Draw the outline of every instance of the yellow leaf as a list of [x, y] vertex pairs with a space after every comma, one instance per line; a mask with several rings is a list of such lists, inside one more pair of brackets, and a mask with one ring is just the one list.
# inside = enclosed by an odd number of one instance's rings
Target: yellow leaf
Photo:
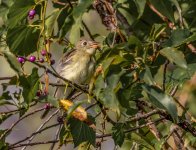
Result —
[[[80, 106], [78, 107], [72, 112], [72, 116], [75, 118], [81, 120], [79, 121], [83, 121], [87, 120], [87, 113], [83, 107]], [[60, 106], [65, 110], [63, 111], [67, 111], [71, 108], [70, 107], [74, 105], [74, 103], [68, 100], [60, 100], [59, 102]]]

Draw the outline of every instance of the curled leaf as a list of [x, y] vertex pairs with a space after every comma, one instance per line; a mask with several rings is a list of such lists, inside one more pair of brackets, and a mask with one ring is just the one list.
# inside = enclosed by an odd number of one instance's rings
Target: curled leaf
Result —
[[[68, 100], [65, 100], [63, 99], [59, 101], [60, 106], [65, 110], [63, 111], [67, 111], [70, 112], [70, 116], [71, 115], [75, 118], [81, 120], [79, 121], [83, 121], [87, 120], [87, 113], [83, 107], [76, 105], [74, 105], [74, 103]], [[71, 108], [71, 112], [70, 110]]]

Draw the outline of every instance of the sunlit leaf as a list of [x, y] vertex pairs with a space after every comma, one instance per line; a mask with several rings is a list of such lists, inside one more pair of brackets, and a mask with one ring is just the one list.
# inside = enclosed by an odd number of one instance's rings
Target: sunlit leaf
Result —
[[185, 69], [187, 68], [187, 64], [185, 58], [184, 59], [184, 54], [180, 51], [174, 48], [168, 47], [166, 48], [165, 48], [161, 50], [160, 49], [160, 53], [164, 56], [170, 61], [174, 63], [180, 67], [184, 68]]

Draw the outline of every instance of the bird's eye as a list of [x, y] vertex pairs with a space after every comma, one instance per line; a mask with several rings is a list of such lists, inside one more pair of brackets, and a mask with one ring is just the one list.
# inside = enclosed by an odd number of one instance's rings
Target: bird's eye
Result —
[[88, 44], [87, 43], [86, 41], [84, 42], [83, 43], [84, 46]]

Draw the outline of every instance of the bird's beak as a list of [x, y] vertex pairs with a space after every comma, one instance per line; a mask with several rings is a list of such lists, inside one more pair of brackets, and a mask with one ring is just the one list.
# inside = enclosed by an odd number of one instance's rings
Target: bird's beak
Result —
[[90, 48], [94, 48], [95, 49], [100, 48], [100, 46], [98, 42], [93, 41], [90, 45]]

